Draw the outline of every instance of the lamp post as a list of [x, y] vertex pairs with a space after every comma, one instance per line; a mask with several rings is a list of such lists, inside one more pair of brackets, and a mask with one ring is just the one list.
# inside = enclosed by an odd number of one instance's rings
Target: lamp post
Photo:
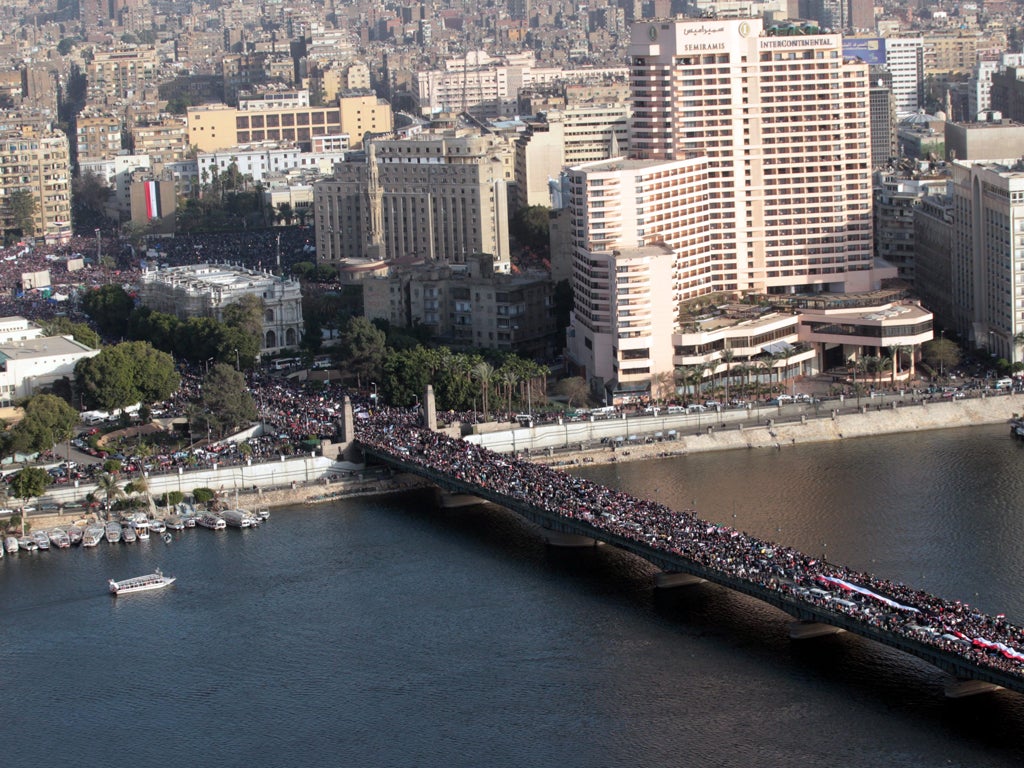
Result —
[[240, 371], [239, 351], [235, 347], [234, 352], [236, 359], [236, 371]]
[[940, 364], [940, 381], [944, 378], [944, 330], [940, 330], [940, 346], [939, 350]]
[[377, 386], [378, 386], [376, 382], [371, 382], [372, 391], [371, 398], [372, 402], [373, 400], [373, 404], [376, 408], [378, 401], [377, 390]]

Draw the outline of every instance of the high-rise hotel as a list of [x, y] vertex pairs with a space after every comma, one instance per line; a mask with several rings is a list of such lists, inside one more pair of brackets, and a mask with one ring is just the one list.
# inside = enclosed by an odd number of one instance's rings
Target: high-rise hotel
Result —
[[[587, 370], [587, 377], [658, 390], [657, 379], [670, 378], [674, 334], [679, 324], [649, 323], [650, 317], [676, 317], [681, 302], [717, 295], [859, 292], [878, 288], [878, 274], [872, 271], [872, 177], [868, 66], [842, 57], [842, 36], [793, 27], [764, 28], [761, 19], [711, 20], [670, 20], [642, 21], [633, 26], [630, 53], [632, 108], [629, 157], [579, 165], [567, 171], [576, 304], [567, 345], [570, 357]], [[671, 269], [653, 266], [665, 259], [653, 254], [654, 247], [673, 253]], [[638, 278], [639, 263], [650, 264], [650, 278]]]

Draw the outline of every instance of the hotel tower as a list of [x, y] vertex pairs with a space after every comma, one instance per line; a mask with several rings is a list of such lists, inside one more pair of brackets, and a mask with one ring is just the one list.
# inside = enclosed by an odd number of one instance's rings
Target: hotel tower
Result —
[[632, 101], [629, 157], [584, 164], [567, 170], [567, 204], [570, 220], [576, 307], [566, 341], [569, 354], [591, 377], [665, 390], [655, 382], [672, 374], [673, 340], [680, 303], [716, 294], [736, 298], [752, 294], [864, 292], [878, 287], [878, 273], [872, 271], [872, 198], [869, 75], [866, 63], [843, 60], [842, 37], [799, 26], [764, 28], [761, 19], [711, 20], [672, 19], [638, 22], [633, 28], [629, 52]]

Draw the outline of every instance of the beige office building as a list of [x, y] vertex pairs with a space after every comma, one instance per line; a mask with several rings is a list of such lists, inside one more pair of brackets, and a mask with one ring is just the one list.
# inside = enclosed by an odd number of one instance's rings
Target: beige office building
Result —
[[463, 130], [425, 133], [405, 139], [371, 140], [368, 152], [337, 165], [334, 177], [314, 184], [314, 206], [318, 262], [339, 264], [352, 259], [388, 260], [411, 259], [459, 264], [478, 252], [492, 255], [496, 272], [510, 272], [508, 232], [508, 187], [512, 180], [511, 149], [502, 138]]
[[28, 191], [36, 204], [32, 232], [24, 232], [25, 236], [42, 238], [49, 242], [65, 242], [71, 235], [70, 155], [67, 137], [58, 129], [40, 132], [15, 130], [0, 133], [0, 230], [10, 230], [17, 226], [10, 204], [12, 194], [21, 191]]

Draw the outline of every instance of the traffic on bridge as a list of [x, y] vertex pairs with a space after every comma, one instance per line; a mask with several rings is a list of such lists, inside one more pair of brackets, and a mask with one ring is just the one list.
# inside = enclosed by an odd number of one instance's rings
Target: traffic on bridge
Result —
[[436, 481], [450, 479], [449, 487], [499, 502], [545, 525], [551, 520], [566, 521], [566, 531], [586, 531], [598, 539], [613, 542], [661, 566], [684, 563], [678, 570], [700, 575], [769, 602], [799, 618], [823, 621], [912, 653], [964, 680], [978, 681], [1024, 693], [1024, 630], [1001, 615], [989, 616], [962, 602], [946, 600], [906, 585], [838, 565], [728, 527], [700, 519], [692, 510], [676, 511], [649, 499], [637, 498], [579, 477], [489, 450], [418, 426], [417, 416], [403, 411], [381, 411], [357, 425], [357, 441], [369, 456]]

